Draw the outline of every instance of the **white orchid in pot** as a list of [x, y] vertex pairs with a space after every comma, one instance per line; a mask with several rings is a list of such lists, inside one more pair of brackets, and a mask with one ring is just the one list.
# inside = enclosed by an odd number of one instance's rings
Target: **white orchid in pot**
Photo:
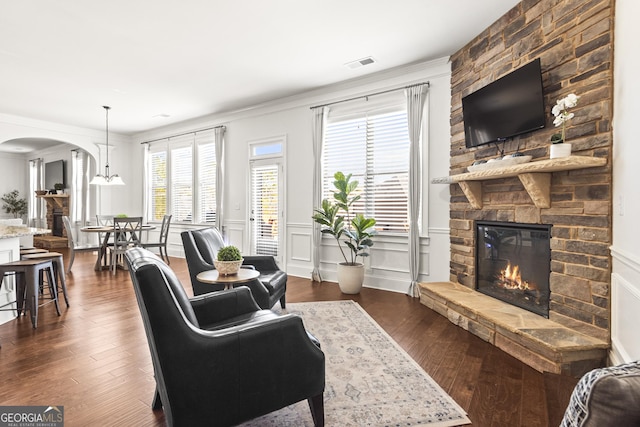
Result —
[[[336, 240], [344, 261], [338, 264], [338, 282], [342, 292], [350, 294], [358, 293], [361, 289], [364, 277], [364, 265], [358, 262], [358, 257], [365, 257], [369, 255], [367, 251], [373, 244], [372, 238], [376, 233], [374, 227], [377, 221], [372, 218], [367, 218], [361, 214], [353, 214], [352, 205], [362, 197], [354, 194], [358, 184], [357, 180], [351, 181], [352, 174], [345, 175], [341, 172], [335, 172], [333, 185], [336, 189], [333, 194], [334, 201], [323, 199], [321, 209], [314, 209], [315, 213], [312, 217], [315, 222], [321, 225], [321, 233], [333, 236]], [[343, 248], [343, 244], [348, 248], [348, 252]]]
[[553, 123], [557, 127], [562, 126], [561, 132], [553, 134], [551, 138], [552, 146], [551, 145], [550, 158], [567, 157], [571, 154], [571, 144], [564, 144], [566, 141], [566, 122], [574, 117], [574, 114], [568, 110], [576, 106], [580, 97], [572, 93], [558, 100], [552, 109], [552, 113], [555, 117]]

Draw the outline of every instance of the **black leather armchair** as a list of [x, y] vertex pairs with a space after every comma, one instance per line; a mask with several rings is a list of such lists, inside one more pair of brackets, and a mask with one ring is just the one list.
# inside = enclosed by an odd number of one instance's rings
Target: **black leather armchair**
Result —
[[[218, 250], [225, 245], [222, 236], [216, 228], [207, 228], [203, 229], [185, 231], [181, 233], [185, 255], [190, 275], [194, 296], [224, 289], [224, 285], [215, 285], [199, 282], [196, 276], [203, 271], [215, 269], [213, 262], [216, 258]], [[260, 307], [264, 309], [270, 309], [279, 299], [282, 308], [286, 308], [286, 286], [287, 276], [285, 272], [279, 269], [272, 256], [244, 256], [243, 267], [254, 267], [260, 274], [259, 278], [242, 284], [250, 288], [254, 298]]]
[[280, 315], [268, 310], [260, 310], [247, 287], [212, 293], [189, 299], [173, 271], [154, 254], [145, 249], [137, 247], [128, 250], [125, 254], [149, 344], [156, 380], [156, 393], [152, 409], [163, 407], [168, 426], [228, 426], [237, 424], [303, 400], [308, 399], [314, 424], [321, 427], [324, 423], [323, 393], [325, 373], [324, 366], [324, 355], [315, 339], [306, 332], [300, 317], [291, 314]]

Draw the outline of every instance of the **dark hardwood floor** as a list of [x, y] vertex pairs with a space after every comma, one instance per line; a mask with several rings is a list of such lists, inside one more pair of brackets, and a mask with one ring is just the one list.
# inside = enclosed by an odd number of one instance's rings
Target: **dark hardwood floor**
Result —
[[[29, 318], [24, 316], [0, 326], [0, 377], [0, 405], [64, 405], [66, 426], [164, 426], [163, 412], [150, 410], [155, 384], [145, 335], [128, 273], [120, 270], [114, 277], [109, 271], [97, 272], [93, 270], [95, 254], [77, 253], [72, 274], [67, 276], [71, 307], [67, 308], [61, 303], [62, 316], [58, 317], [52, 304], [41, 308], [36, 331], [32, 329]], [[290, 277], [288, 282], [287, 301], [292, 302], [349, 299], [355, 300], [467, 411], [474, 426], [558, 426], [577, 379], [556, 375], [540, 373], [451, 323], [446, 319], [405, 295], [365, 288], [358, 296], [342, 295], [335, 283], [312, 283], [306, 279]], [[171, 258], [171, 265], [191, 295], [191, 289], [186, 264], [183, 259]]]

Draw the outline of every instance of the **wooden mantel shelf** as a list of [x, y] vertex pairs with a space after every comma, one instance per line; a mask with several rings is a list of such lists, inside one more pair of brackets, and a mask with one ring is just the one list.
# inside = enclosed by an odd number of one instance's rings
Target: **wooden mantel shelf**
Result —
[[530, 196], [536, 207], [541, 208], [549, 208], [551, 204], [550, 191], [551, 173], [561, 171], [598, 167], [606, 165], [607, 159], [603, 158], [579, 156], [569, 156], [571, 157], [542, 160], [503, 167], [499, 167], [473, 172], [466, 173], [431, 179], [433, 184], [449, 184], [458, 183], [474, 209], [482, 209], [483, 205], [482, 181], [513, 177], [517, 176]]
[[63, 208], [64, 204], [64, 200], [69, 198], [69, 194], [48, 194], [44, 195], [37, 195], [36, 197], [42, 198], [46, 200], [47, 203], [52, 203], [58, 207], [59, 208]]

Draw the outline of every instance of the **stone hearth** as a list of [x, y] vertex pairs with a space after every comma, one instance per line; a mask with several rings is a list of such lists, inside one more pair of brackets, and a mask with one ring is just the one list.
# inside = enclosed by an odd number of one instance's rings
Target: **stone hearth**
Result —
[[537, 370], [543, 372], [561, 373], [578, 377], [592, 369], [602, 366], [605, 362], [609, 346], [606, 342], [587, 336], [553, 321], [480, 293], [462, 285], [451, 282], [420, 283], [421, 295], [421, 303], [449, 319], [453, 323], [501, 349]]

